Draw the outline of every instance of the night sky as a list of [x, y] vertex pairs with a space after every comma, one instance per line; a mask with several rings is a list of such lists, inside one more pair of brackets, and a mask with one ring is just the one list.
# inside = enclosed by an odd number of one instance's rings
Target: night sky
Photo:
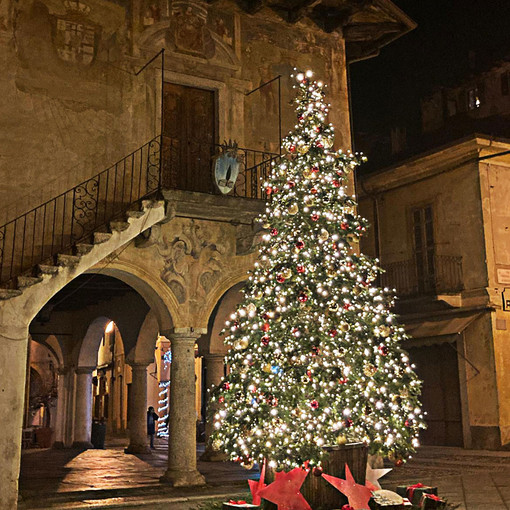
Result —
[[[354, 132], [368, 132], [388, 130], [388, 124], [405, 118], [419, 125], [419, 98], [436, 85], [447, 85], [457, 82], [471, 72], [489, 67], [489, 63], [510, 54], [510, 0], [392, 0], [419, 25], [416, 29], [385, 47], [376, 58], [350, 65]], [[470, 50], [476, 52], [475, 69], [471, 68], [474, 60], [469, 58]]]

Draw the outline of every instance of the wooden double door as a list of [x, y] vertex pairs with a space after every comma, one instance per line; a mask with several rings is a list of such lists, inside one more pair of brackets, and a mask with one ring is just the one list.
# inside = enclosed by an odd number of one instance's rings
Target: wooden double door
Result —
[[427, 413], [425, 420], [428, 428], [420, 433], [421, 442], [425, 445], [450, 446], [463, 446], [462, 414], [459, 375], [457, 353], [452, 344], [443, 343], [441, 344], [408, 349], [410, 359], [416, 366], [416, 373], [423, 382], [421, 401], [423, 408]]
[[215, 95], [213, 91], [173, 84], [165, 82], [163, 90], [163, 171], [162, 180], [164, 188], [210, 193], [214, 191], [212, 173], [212, 158], [215, 153], [216, 132]]

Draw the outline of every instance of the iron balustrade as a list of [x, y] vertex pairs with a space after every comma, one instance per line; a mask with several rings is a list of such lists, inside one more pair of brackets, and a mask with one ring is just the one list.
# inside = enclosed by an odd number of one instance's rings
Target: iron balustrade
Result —
[[161, 186], [160, 136], [158, 136], [102, 172], [0, 227], [0, 285], [5, 286], [11, 284], [15, 278], [27, 272], [36, 265], [51, 261], [57, 254], [69, 252], [76, 243], [85, 239], [93, 233], [105, 227], [111, 222], [123, 216], [133, 204], [158, 192]]
[[380, 286], [383, 287], [395, 288], [398, 296], [403, 297], [416, 297], [422, 295], [434, 295], [460, 292], [464, 289], [462, 266], [462, 257], [458, 256], [454, 256], [434, 255], [434, 269], [433, 273], [424, 273], [420, 276], [414, 259], [387, 264], [381, 264], [385, 272], [380, 277]]
[[[27, 273], [38, 264], [50, 263], [59, 253], [70, 253], [74, 245], [85, 240], [95, 232], [107, 229], [109, 223], [123, 217], [136, 202], [159, 194], [162, 188], [218, 193], [213, 182], [212, 159], [224, 147], [220, 145], [194, 147], [187, 155], [186, 162], [181, 158], [182, 153], [170, 144], [168, 139], [159, 135], [100, 173], [0, 227], [0, 286], [5, 287], [13, 286], [17, 277]], [[238, 149], [241, 159], [240, 172], [230, 196], [257, 199], [266, 199], [262, 184], [269, 178], [272, 166], [281, 157], [275, 153], [246, 149]]]
[[[225, 145], [219, 144], [205, 144], [198, 141], [188, 141], [184, 143], [179, 139], [163, 136], [162, 165], [163, 188], [215, 194], [219, 194], [214, 182], [213, 165], [213, 158], [224, 150]], [[269, 179], [272, 165], [279, 160], [280, 155], [270, 152], [242, 148], [238, 148], [237, 152], [240, 162], [239, 174], [232, 190], [228, 195], [242, 198], [265, 199], [266, 197], [262, 189], [263, 182]]]

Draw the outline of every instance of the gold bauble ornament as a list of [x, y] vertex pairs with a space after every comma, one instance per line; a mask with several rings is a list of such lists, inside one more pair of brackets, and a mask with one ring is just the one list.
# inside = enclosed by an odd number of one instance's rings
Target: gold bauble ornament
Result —
[[342, 332], [346, 332], [350, 330], [350, 325], [347, 323], [341, 323], [339, 328]]
[[259, 290], [257, 290], [253, 295], [254, 298], [257, 299], [261, 299], [263, 295], [263, 292]]
[[255, 313], [256, 311], [256, 307], [253, 303], [249, 303], [246, 308], [246, 311], [249, 313]]
[[264, 365], [262, 369], [263, 369], [263, 371], [267, 373], [271, 373], [271, 364], [268, 364]]
[[331, 312], [335, 312], [338, 311], [339, 307], [338, 303], [336, 302], [334, 302], [329, 305], [329, 309]]
[[359, 295], [361, 291], [362, 290], [358, 287], [354, 287], [352, 290], [352, 293], [355, 295]]
[[327, 271], [327, 275], [331, 277], [336, 276], [337, 272], [335, 267], [333, 266], [328, 266]]
[[332, 138], [324, 138], [322, 141], [324, 148], [328, 149], [332, 147], [334, 142]]
[[391, 333], [391, 328], [387, 326], [383, 325], [378, 327], [380, 336], [384, 338], [388, 337]]
[[222, 442], [218, 439], [215, 439], [212, 443], [211, 445], [213, 450], [215, 451], [219, 451], [221, 447]]
[[400, 392], [400, 396], [403, 398], [408, 398], [409, 396], [409, 392], [407, 388], [403, 388]]
[[288, 279], [292, 277], [292, 270], [289, 268], [287, 268], [282, 271], [283, 278]]
[[370, 363], [368, 364], [366, 364], [363, 369], [364, 374], [368, 377], [370, 377], [374, 376], [377, 371], [377, 367], [374, 365]]
[[298, 153], [303, 155], [307, 153], [309, 151], [310, 147], [310, 145], [308, 144], [300, 144], [302, 145], [298, 145], [297, 148]]
[[242, 467], [248, 470], [249, 470], [253, 469], [254, 465], [254, 461], [252, 460], [248, 461], [243, 461], [241, 464]]
[[329, 237], [329, 232], [327, 230], [323, 229], [319, 235], [319, 239], [323, 241], [326, 241]]
[[315, 197], [312, 195], [308, 195], [304, 197], [304, 202], [308, 205], [313, 205], [315, 202]]
[[266, 222], [264, 223], [263, 223], [262, 227], [265, 229], [269, 229], [271, 225], [270, 223]]
[[345, 355], [345, 349], [342, 347], [340, 347], [336, 350], [338, 350], [338, 356], [340, 357], [344, 357]]
[[234, 342], [234, 349], [239, 350], [243, 350], [247, 348], [249, 344], [249, 340], [245, 338], [242, 338]]
[[312, 173], [311, 169], [307, 168], [303, 170], [303, 176], [307, 179], [311, 178], [313, 173]]
[[299, 210], [298, 205], [294, 203], [295, 204], [290, 205], [288, 209], [288, 213], [291, 215], [293, 215], [297, 214]]
[[347, 438], [345, 436], [341, 435], [337, 437], [336, 442], [339, 445], [343, 445], [347, 443]]

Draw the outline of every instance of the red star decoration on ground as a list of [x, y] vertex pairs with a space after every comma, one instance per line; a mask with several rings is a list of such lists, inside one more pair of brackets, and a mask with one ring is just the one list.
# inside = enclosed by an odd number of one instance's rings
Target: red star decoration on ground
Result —
[[348, 498], [349, 504], [354, 510], [366, 510], [370, 508], [368, 503], [372, 494], [370, 489], [363, 485], [356, 483], [347, 464], [345, 466], [345, 480], [328, 475], [322, 474], [323, 478], [327, 480], [332, 485], [341, 492]]
[[260, 478], [258, 481], [254, 480], [248, 480], [249, 485], [252, 496], [252, 503], [255, 505], [261, 505], [261, 498], [258, 492], [266, 487], [266, 484], [264, 483], [266, 467], [266, 463], [264, 459], [261, 471]]
[[310, 469], [303, 469], [298, 467], [288, 472], [277, 472], [275, 475], [275, 481], [263, 489], [258, 492], [259, 496], [278, 505], [278, 510], [312, 510], [310, 506], [300, 492], [300, 489]]

